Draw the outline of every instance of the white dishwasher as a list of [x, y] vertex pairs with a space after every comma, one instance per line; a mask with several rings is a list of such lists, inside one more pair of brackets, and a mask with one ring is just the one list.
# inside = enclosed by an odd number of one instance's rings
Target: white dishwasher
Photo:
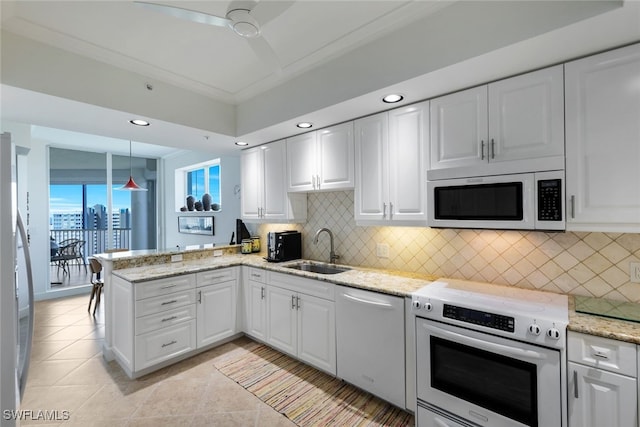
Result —
[[405, 328], [404, 299], [400, 297], [343, 286], [336, 286], [336, 326], [337, 348], [337, 376], [401, 408], [405, 409]]

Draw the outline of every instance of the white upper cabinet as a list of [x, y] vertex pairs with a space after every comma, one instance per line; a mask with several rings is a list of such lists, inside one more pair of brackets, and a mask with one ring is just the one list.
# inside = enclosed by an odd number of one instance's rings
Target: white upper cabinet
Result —
[[563, 66], [559, 65], [455, 93], [431, 100], [431, 161], [428, 175], [430, 180], [507, 173], [517, 173], [560, 169], [564, 168]]
[[566, 84], [566, 150], [567, 230], [586, 231], [640, 232], [640, 150], [640, 43], [571, 62], [565, 64]]
[[426, 224], [426, 177], [425, 173], [428, 159], [429, 121], [429, 101], [420, 103], [359, 119], [355, 123], [356, 163], [355, 218], [359, 222], [375, 221], [379, 223], [394, 222], [398, 224], [417, 225]]
[[349, 189], [354, 187], [354, 155], [353, 122], [349, 122], [286, 139], [287, 157], [288, 187], [288, 192], [301, 192], [330, 190]]
[[307, 208], [306, 195], [287, 195], [286, 190], [286, 161], [285, 142], [284, 140], [243, 151], [241, 155], [241, 208], [243, 220], [253, 222], [301, 222], [306, 221]]

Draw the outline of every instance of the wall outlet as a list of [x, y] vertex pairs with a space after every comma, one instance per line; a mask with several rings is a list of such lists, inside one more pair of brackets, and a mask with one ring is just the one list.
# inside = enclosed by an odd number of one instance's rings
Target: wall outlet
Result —
[[171, 262], [179, 262], [183, 260], [183, 258], [182, 254], [171, 255]]
[[213, 251], [213, 256], [215, 257], [219, 257], [223, 255], [223, 251], [220, 249], [216, 250]]
[[630, 262], [630, 281], [634, 283], [640, 283], [640, 262]]
[[376, 256], [380, 258], [389, 258], [389, 245], [385, 243], [377, 243], [376, 246]]

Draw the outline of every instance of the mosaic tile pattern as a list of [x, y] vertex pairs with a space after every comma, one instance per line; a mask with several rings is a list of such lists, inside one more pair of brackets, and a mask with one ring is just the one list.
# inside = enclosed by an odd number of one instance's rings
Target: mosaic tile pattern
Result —
[[[622, 301], [640, 302], [640, 284], [629, 282], [629, 261], [640, 261], [640, 234], [571, 232], [561, 233], [485, 230], [432, 229], [425, 227], [400, 227], [356, 226], [353, 213], [354, 199], [353, 191], [308, 193], [308, 221], [304, 224], [263, 224], [253, 228], [266, 243], [266, 232], [290, 229], [297, 229], [303, 232], [303, 258], [327, 262], [329, 254], [329, 237], [323, 233], [317, 245], [312, 242], [315, 232], [322, 227], [330, 228], [335, 236], [335, 252], [340, 255], [339, 263], [365, 267], [407, 271], [460, 279], [475, 280], [575, 295], [599, 297]], [[377, 258], [376, 253], [376, 242], [389, 244], [389, 258]]]

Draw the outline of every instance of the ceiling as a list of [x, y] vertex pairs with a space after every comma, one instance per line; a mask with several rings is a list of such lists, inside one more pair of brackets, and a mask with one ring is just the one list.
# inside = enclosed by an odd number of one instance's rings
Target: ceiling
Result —
[[[97, 1], [1, 1], [2, 54], [2, 119], [39, 125], [42, 138], [47, 139], [46, 127], [147, 144], [143, 154], [160, 157], [181, 149], [216, 151], [221, 155], [239, 153], [233, 142], [242, 137], [254, 145], [296, 133], [291, 124], [316, 112], [323, 116], [312, 120], [321, 126], [386, 108], [367, 99], [365, 108], [352, 103], [374, 93], [375, 97], [399, 83], [481, 53], [560, 28], [621, 6], [619, 1], [553, 2], [489, 2], [370, 0], [318, 1], [314, 0], [246, 2], [260, 24], [262, 41], [267, 43], [275, 54], [265, 59], [263, 50], [256, 52], [249, 41], [235, 34], [231, 29], [185, 21], [123, 0]], [[161, 3], [224, 17], [231, 3], [227, 1], [173, 1]], [[509, 11], [511, 19], [497, 36], [492, 22], [483, 22], [478, 10], [482, 2], [496, 11]], [[562, 9], [525, 11], [534, 4], [567, 3]], [[127, 121], [140, 115], [153, 123], [149, 128], [134, 128]], [[486, 29], [467, 39], [459, 37], [462, 29], [474, 27]], [[402, 66], [389, 67], [384, 59], [402, 59]], [[51, 138], [75, 140], [56, 131]], [[432, 54], [426, 50], [431, 44], [438, 47]], [[514, 19], [515, 7], [523, 11]], [[116, 146], [103, 140], [96, 144]], [[517, 66], [528, 67], [526, 59]], [[466, 22], [478, 16], [480, 22]], [[497, 14], [484, 9], [491, 18]], [[444, 36], [437, 41], [432, 34]], [[415, 88], [425, 87], [414, 81]]]

